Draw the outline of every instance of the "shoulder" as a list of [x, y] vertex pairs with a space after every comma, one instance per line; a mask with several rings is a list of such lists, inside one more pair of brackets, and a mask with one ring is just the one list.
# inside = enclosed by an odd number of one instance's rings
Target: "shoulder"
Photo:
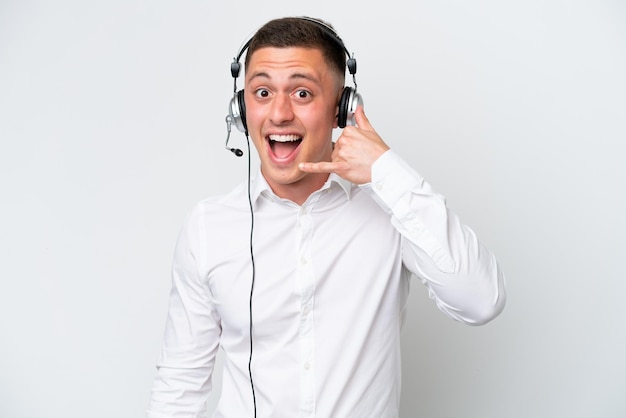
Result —
[[249, 217], [249, 209], [245, 184], [237, 186], [229, 192], [223, 194], [208, 196], [197, 202], [187, 211], [183, 219], [180, 233], [190, 239], [199, 239], [208, 233], [212, 235], [221, 233], [227, 230], [228, 226], [241, 221], [245, 217]]
[[208, 196], [194, 204], [188, 213], [188, 217], [192, 217], [214, 216], [235, 211], [248, 210], [248, 204], [246, 188], [244, 184], [239, 184], [229, 192], [222, 194]]

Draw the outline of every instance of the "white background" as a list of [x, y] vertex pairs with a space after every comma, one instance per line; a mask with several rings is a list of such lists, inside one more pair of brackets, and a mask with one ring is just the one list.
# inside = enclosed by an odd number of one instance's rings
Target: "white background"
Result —
[[[413, 289], [403, 339], [404, 360], [402, 418], [614, 418], [626, 416], [626, 280], [622, 263], [626, 255], [626, 188], [626, 3], [617, 1], [390, 0], [374, 4], [323, 0], [312, 2], [242, 0], [212, 4], [207, 1], [34, 1], [0, 0], [0, 418], [127, 418], [144, 416], [160, 346], [167, 305], [170, 266], [174, 243], [184, 215], [200, 198], [229, 190], [246, 177], [246, 163], [224, 150], [226, 109], [233, 87], [228, 65], [242, 43], [255, 29], [270, 18], [305, 14], [330, 20], [358, 60], [357, 84], [365, 100], [366, 112], [377, 131], [423, 175], [495, 253], [507, 275], [508, 303], [501, 317], [483, 327], [462, 326], [439, 313], [417, 281]], [[244, 137], [236, 131], [230, 145], [244, 148]]]

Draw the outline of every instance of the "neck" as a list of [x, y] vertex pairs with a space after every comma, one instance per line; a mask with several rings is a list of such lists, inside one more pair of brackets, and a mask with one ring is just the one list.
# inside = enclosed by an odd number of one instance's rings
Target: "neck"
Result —
[[294, 183], [284, 184], [274, 183], [272, 184], [269, 180], [268, 183], [272, 190], [278, 197], [289, 200], [299, 205], [302, 205], [312, 193], [322, 188], [330, 175], [327, 173], [321, 173], [317, 174], [308, 174], [298, 181]]

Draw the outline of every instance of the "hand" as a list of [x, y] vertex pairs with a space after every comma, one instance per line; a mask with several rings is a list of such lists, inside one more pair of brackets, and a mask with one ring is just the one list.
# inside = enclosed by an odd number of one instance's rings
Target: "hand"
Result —
[[356, 184], [362, 184], [371, 182], [371, 165], [389, 148], [376, 132], [365, 115], [363, 107], [359, 106], [355, 111], [356, 126], [346, 126], [336, 142], [332, 154], [330, 162], [306, 162], [299, 165], [301, 171], [309, 173], [336, 173], [341, 177]]

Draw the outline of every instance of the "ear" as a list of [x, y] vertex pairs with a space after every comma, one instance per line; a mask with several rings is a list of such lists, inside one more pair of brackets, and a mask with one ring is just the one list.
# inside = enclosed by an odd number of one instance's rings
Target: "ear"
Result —
[[338, 123], [339, 113], [339, 107], [342, 95], [343, 95], [344, 86], [342, 84], [341, 86], [336, 97], [335, 104], [336, 102], [335, 111], [335, 115], [334, 120], [333, 129], [335, 129], [339, 127]]

